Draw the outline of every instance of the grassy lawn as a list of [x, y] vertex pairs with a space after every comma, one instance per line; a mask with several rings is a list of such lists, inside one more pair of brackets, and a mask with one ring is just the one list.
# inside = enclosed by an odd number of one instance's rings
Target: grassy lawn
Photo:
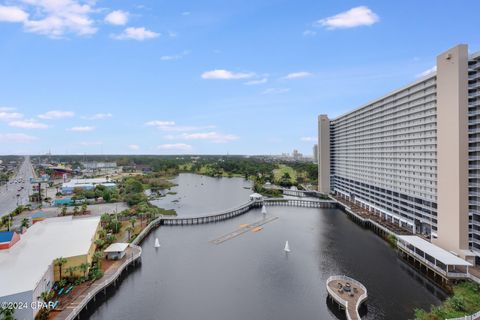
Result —
[[470, 281], [466, 281], [458, 284], [453, 287], [454, 294], [449, 298], [440, 306], [432, 306], [430, 312], [420, 309], [415, 310], [415, 318], [419, 320], [437, 320], [461, 317], [466, 315], [470, 315], [480, 310], [480, 285]]
[[289, 174], [291, 178], [291, 182], [296, 182], [297, 176], [297, 172], [292, 168], [288, 166], [281, 164], [277, 170], [276, 168], [273, 172], [275, 181], [279, 181], [285, 173], [288, 173]]

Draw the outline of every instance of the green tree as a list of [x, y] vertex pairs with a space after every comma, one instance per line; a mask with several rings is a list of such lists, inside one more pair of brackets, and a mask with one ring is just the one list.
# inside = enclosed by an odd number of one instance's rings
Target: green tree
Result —
[[87, 272], [89, 267], [88, 263], [83, 263], [79, 265], [79, 269], [83, 272], [84, 276], [85, 279], [87, 276]]
[[79, 206], [77, 205], [75, 205], [73, 211], [73, 215], [77, 215], [79, 212]]
[[106, 226], [110, 223], [111, 219], [111, 215], [107, 213], [105, 213], [101, 215], [101, 220], [100, 218], [101, 226], [104, 227]]
[[74, 272], [77, 270], [77, 266], [69, 266], [71, 267], [67, 267], [65, 270], [65, 272], [66, 272], [70, 275], [70, 279], [74, 278], [73, 277]]
[[29, 226], [29, 219], [27, 218], [23, 218], [21, 224], [22, 227], [24, 228], [28, 228]]
[[135, 226], [135, 224], [137, 220], [135, 217], [131, 217], [129, 221], [130, 221], [132, 228], [136, 227]]
[[88, 208], [87, 203], [84, 202], [81, 207], [81, 212], [82, 214], [86, 214]]
[[111, 192], [107, 189], [106, 188], [103, 192], [102, 197], [105, 202], [110, 202], [112, 198], [112, 196]]
[[40, 298], [45, 302], [49, 302], [54, 296], [54, 291], [50, 290], [51, 291], [45, 291], [40, 294]]
[[127, 226], [125, 229], [126, 232], [127, 230], [128, 238], [128, 242], [131, 238], [131, 232], [135, 230], [134, 229], [132, 226]]
[[59, 278], [61, 281], [62, 277], [62, 270], [63, 266], [67, 263], [67, 259], [61, 257], [54, 260], [54, 265], [59, 267]]
[[14, 315], [15, 310], [13, 308], [9, 308], [3, 307], [0, 310], [0, 316], [2, 316], [1, 320], [15, 320]]
[[61, 215], [64, 216], [67, 214], [67, 206], [65, 203], [62, 207], [61, 211]]

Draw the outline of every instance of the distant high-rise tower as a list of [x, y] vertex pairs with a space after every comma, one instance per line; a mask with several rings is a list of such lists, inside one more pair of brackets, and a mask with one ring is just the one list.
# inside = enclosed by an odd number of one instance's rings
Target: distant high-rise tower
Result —
[[317, 163], [318, 165], [318, 144], [315, 144], [313, 147], [313, 159], [314, 163]]

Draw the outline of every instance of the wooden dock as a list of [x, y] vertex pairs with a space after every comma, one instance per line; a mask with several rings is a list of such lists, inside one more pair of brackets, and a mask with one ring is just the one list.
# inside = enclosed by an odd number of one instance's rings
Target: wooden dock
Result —
[[256, 232], [262, 230], [260, 229], [256, 229], [264, 225], [277, 219], [279, 218], [275, 216], [271, 216], [273, 217], [268, 217], [252, 224], [243, 225], [238, 229], [234, 231], [224, 235], [220, 237], [210, 241], [211, 243], [216, 244], [220, 244], [243, 234], [249, 231]]
[[348, 320], [360, 320], [361, 318], [358, 311], [361, 305], [367, 298], [367, 290], [363, 284], [352, 278], [342, 275], [328, 277], [326, 285], [329, 297], [345, 310], [346, 316]]

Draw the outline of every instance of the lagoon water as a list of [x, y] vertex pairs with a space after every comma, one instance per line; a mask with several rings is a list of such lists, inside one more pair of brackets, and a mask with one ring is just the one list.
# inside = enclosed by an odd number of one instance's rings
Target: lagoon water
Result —
[[[181, 227], [163, 226], [150, 234], [143, 243], [142, 265], [126, 277], [117, 290], [104, 303], [98, 303], [96, 311], [88, 315], [92, 319], [130, 320], [135, 319], [198, 320], [254, 320], [258, 319], [293, 320], [344, 319], [343, 313], [328, 302], [325, 281], [330, 275], [345, 274], [359, 280], [367, 287], [369, 296], [364, 319], [413, 319], [414, 309], [440, 303], [444, 293], [426, 281], [398, 258], [393, 250], [376, 235], [352, 222], [342, 211], [335, 209], [313, 209], [289, 207], [268, 207], [267, 216], [277, 216], [276, 220], [264, 225], [264, 229], [255, 233], [249, 232], [217, 245], [209, 241], [240, 228], [240, 224], [256, 222], [264, 218], [259, 209], [233, 219], [214, 224]], [[176, 194], [168, 197], [181, 199], [173, 205], [180, 215], [191, 215], [231, 208], [246, 202], [251, 191], [243, 188], [250, 184], [239, 178], [209, 178], [191, 175], [177, 177]], [[282, 248], [288, 239], [292, 252], [286, 255]], [[157, 249], [153, 247], [156, 236], [160, 240], [161, 248]]]

